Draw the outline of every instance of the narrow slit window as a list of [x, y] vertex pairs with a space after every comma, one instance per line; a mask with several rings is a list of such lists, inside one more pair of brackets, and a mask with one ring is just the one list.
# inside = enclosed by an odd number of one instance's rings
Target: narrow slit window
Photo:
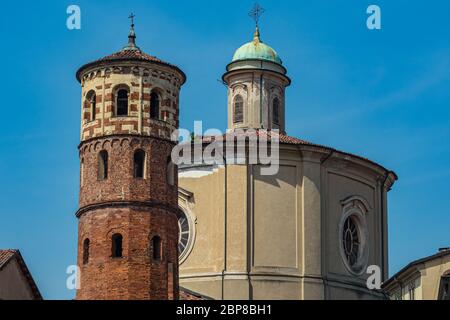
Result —
[[86, 238], [83, 243], [83, 264], [87, 264], [89, 262], [89, 258], [90, 240], [87, 238]]
[[157, 93], [153, 92], [152, 92], [150, 96], [150, 118], [153, 119], [159, 119], [159, 115], [160, 103]]
[[80, 185], [83, 186], [84, 184], [84, 158], [81, 159], [80, 170]]
[[173, 186], [175, 183], [175, 167], [172, 161], [170, 155], [167, 159], [167, 164], [166, 175], [167, 183], [171, 186]]
[[98, 180], [106, 180], [108, 176], [108, 155], [107, 151], [103, 150], [99, 153], [98, 160]]
[[273, 101], [272, 111], [273, 123], [277, 125], [279, 124], [279, 107], [280, 103], [278, 97], [275, 97]]
[[123, 249], [122, 246], [123, 238], [121, 234], [114, 234], [112, 237], [112, 256], [113, 258], [117, 258], [122, 257], [122, 253]]
[[243, 107], [244, 103], [243, 99], [241, 95], [237, 95], [234, 100], [233, 109], [233, 123], [237, 124], [243, 122]]
[[145, 168], [145, 152], [142, 150], [136, 150], [134, 154], [134, 177], [137, 178], [144, 178]]
[[158, 236], [154, 236], [151, 241], [152, 254], [153, 260], [158, 260], [158, 261], [162, 259], [162, 242], [160, 237]]

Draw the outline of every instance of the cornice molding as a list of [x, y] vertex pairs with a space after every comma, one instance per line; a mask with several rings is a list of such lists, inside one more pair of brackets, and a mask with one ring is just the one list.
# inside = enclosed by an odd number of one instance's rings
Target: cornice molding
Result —
[[174, 145], [178, 144], [170, 139], [165, 138], [155, 135], [133, 134], [127, 134], [129, 133], [123, 134], [119, 134], [115, 133], [117, 134], [112, 134], [93, 137], [85, 140], [81, 141], [78, 146], [78, 149], [81, 149], [83, 145], [91, 143], [98, 140], [111, 139], [117, 138], [119, 139], [128, 138], [147, 139], [151, 139], [158, 140], [170, 143]]
[[143, 208], [154, 208], [163, 209], [172, 213], [176, 215], [182, 210], [178, 207], [173, 207], [162, 202], [153, 200], [148, 201], [108, 201], [97, 203], [87, 205], [79, 208], [75, 214], [76, 217], [79, 218], [84, 214], [91, 211], [100, 209], [111, 208], [130, 208], [134, 207]]

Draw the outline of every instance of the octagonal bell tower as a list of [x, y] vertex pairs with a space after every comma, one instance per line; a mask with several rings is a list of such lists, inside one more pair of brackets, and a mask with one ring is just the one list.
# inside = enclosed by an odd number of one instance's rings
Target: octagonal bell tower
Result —
[[179, 100], [180, 89], [185, 80], [185, 74], [177, 67], [145, 53], [136, 45], [134, 26], [132, 22], [127, 44], [122, 50], [81, 67], [76, 75], [81, 85], [81, 140], [79, 152], [81, 166], [79, 208], [76, 215], [79, 220], [78, 249], [78, 264], [80, 268], [80, 286], [76, 295], [76, 299], [178, 299], [178, 276], [177, 169], [169, 159], [174, 144], [170, 139], [171, 133], [178, 128]]

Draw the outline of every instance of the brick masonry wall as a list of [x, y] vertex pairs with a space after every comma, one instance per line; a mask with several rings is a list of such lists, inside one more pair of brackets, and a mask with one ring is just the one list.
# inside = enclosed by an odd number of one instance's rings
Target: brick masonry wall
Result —
[[[123, 208], [103, 208], [90, 211], [82, 215], [79, 220], [78, 258], [80, 269], [80, 288], [77, 292], [76, 299], [140, 300], [145, 299], [165, 300], [171, 297], [178, 300], [178, 269], [174, 270], [174, 276], [176, 280], [172, 283], [173, 288], [169, 288], [170, 277], [168, 273], [170, 263], [176, 269], [178, 265], [178, 254], [177, 250], [178, 236], [178, 228], [176, 215], [166, 210], [154, 208], [141, 208], [137, 205]], [[119, 258], [112, 258], [111, 238], [114, 233], [120, 233], [123, 238], [123, 256]], [[154, 235], [160, 236], [162, 240], [162, 261], [154, 261], [150, 241]], [[83, 265], [83, 243], [86, 238], [90, 240], [89, 259], [87, 263]]]
[[[178, 224], [175, 212], [178, 208], [176, 171], [174, 186], [167, 184], [167, 161], [173, 146], [172, 142], [157, 138], [138, 136], [124, 136], [118, 135], [98, 138], [80, 144], [81, 182], [79, 205], [79, 216], [78, 264], [81, 268], [81, 287], [77, 294], [77, 299], [178, 299], [178, 269], [174, 270], [172, 275], [168, 274], [169, 264], [178, 267]], [[134, 153], [138, 149], [146, 152], [144, 178], [134, 178]], [[150, 240], [155, 235], [161, 236], [163, 249], [163, 258], [161, 262], [153, 261], [150, 246]], [[98, 154], [103, 150], [108, 152], [108, 175], [106, 180], [98, 180]], [[123, 235], [123, 258], [112, 258], [112, 236], [115, 232]], [[88, 264], [83, 264], [83, 245], [85, 238], [90, 240], [89, 259]]]
[[[168, 162], [174, 143], [170, 141], [170, 135], [178, 126], [178, 103], [182, 77], [173, 68], [147, 63], [123, 61], [92, 69], [82, 76], [81, 113], [81, 143], [79, 147], [80, 165], [80, 186], [79, 209], [76, 215], [79, 219], [78, 260], [81, 287], [76, 294], [76, 299], [178, 299], [178, 225], [176, 213], [178, 209], [178, 191], [177, 170], [175, 166], [173, 186], [168, 183], [167, 174]], [[114, 117], [114, 96], [116, 89], [126, 87], [129, 91], [128, 116]], [[146, 153], [144, 178], [134, 178], [134, 152], [141, 149]], [[158, 93], [160, 100], [160, 120], [150, 119], [150, 95], [153, 91]], [[108, 152], [108, 174], [106, 179], [98, 180], [99, 154], [102, 150]], [[123, 257], [112, 258], [112, 235], [119, 232], [123, 238]], [[153, 259], [151, 240], [156, 234], [162, 241], [162, 257], [161, 261]], [[87, 94], [93, 90], [96, 95], [95, 120], [91, 121], [90, 103], [86, 101]], [[89, 238], [89, 259], [86, 264], [83, 260], [83, 242]]]
[[[80, 145], [80, 159], [81, 167], [79, 208], [90, 205], [110, 201], [149, 201], [160, 202], [176, 208], [178, 191], [177, 186], [177, 170], [175, 166], [175, 185], [168, 185], [166, 176], [168, 161], [174, 144], [172, 142], [150, 137], [130, 136], [122, 136], [119, 135], [93, 139]], [[134, 178], [134, 154], [136, 150], [142, 150], [146, 153], [145, 162], [144, 178]], [[105, 150], [108, 154], [108, 177], [104, 180], [98, 180], [98, 164], [99, 152]]]

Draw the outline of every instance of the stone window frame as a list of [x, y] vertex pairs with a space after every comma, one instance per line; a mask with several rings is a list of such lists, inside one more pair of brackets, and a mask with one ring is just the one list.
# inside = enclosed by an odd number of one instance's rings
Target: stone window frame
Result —
[[[278, 95], [274, 95], [274, 96], [271, 100], [271, 108], [270, 106], [271, 114], [271, 120], [272, 124], [276, 126], [280, 126], [281, 119], [280, 114], [281, 116], [281, 100], [279, 96]], [[278, 107], [277, 105], [278, 113], [278, 121], [275, 121], [274, 114], [274, 108], [275, 100], [279, 101], [278, 102]]]
[[[248, 120], [248, 90], [246, 85], [241, 83], [237, 83], [230, 88], [232, 97], [231, 98], [229, 103], [231, 104], [230, 108], [231, 116], [231, 122], [233, 126], [241, 127], [245, 127], [246, 123]], [[242, 122], [235, 122], [235, 100], [237, 96], [241, 96], [243, 101], [242, 110]]]
[[[163, 121], [163, 119], [161, 119], [162, 106], [163, 98], [164, 100], [163, 90], [158, 87], [155, 87], [150, 90], [149, 98], [150, 96], [149, 103], [149, 111], [148, 116], [151, 122], [152, 121]], [[152, 94], [154, 94], [157, 96], [159, 103], [157, 117], [155, 118], [151, 117], [152, 111], [152, 106], [151, 102], [152, 98]]]
[[[366, 215], [370, 212], [371, 208], [367, 200], [360, 196], [351, 196], [341, 201], [342, 211], [340, 221], [338, 227], [338, 237], [339, 249], [344, 266], [352, 275], [359, 276], [363, 275], [366, 271], [368, 265], [369, 255], [369, 233]], [[356, 263], [351, 266], [347, 259], [343, 243], [343, 236], [344, 226], [348, 218], [352, 220], [358, 231], [360, 244], [358, 250], [358, 255]]]
[[[98, 152], [98, 160], [97, 177], [97, 181], [104, 181], [108, 180], [109, 172], [109, 160], [110, 162], [108, 150], [104, 149], [103, 149]], [[103, 174], [101, 174], [101, 169], [103, 169]], [[106, 160], [104, 156], [104, 155], [106, 155]]]
[[[273, 126], [280, 128], [283, 122], [284, 112], [284, 107], [283, 90], [278, 86], [275, 85], [270, 88], [269, 95], [269, 103], [270, 103], [268, 108], [269, 116], [269, 123]], [[274, 121], [274, 111], [273, 107], [275, 98], [276, 99], [278, 99], [278, 123]]]
[[[85, 99], [85, 104], [86, 102], [85, 109], [87, 104], [88, 105], [87, 109], [89, 110], [89, 118], [87, 122], [92, 122], [96, 120], [96, 110], [97, 106], [96, 105], [97, 103], [96, 98], [97, 100], [97, 95], [95, 90], [94, 89], [90, 89], [86, 94]], [[92, 101], [92, 100], [92, 95], [94, 99], [94, 101]]]
[[[233, 98], [232, 106], [233, 114], [233, 124], [239, 125], [244, 123], [244, 99], [241, 94], [236, 94]], [[236, 107], [238, 103], [242, 105], [240, 105], [241, 116], [238, 120], [237, 118], [237, 111], [236, 113], [237, 108], [238, 107]], [[239, 101], [236, 100], [240, 99], [239, 100]]]
[[[123, 118], [130, 117], [130, 110], [131, 100], [130, 102], [131, 90], [129, 85], [122, 83], [121, 84], [117, 84], [112, 90], [112, 94], [113, 98], [112, 101], [112, 118]], [[127, 115], [122, 115], [118, 116], [117, 113], [117, 109], [118, 105], [117, 101], [118, 97], [118, 92], [121, 90], [126, 90], [127, 92], [128, 103], [127, 106]]]

